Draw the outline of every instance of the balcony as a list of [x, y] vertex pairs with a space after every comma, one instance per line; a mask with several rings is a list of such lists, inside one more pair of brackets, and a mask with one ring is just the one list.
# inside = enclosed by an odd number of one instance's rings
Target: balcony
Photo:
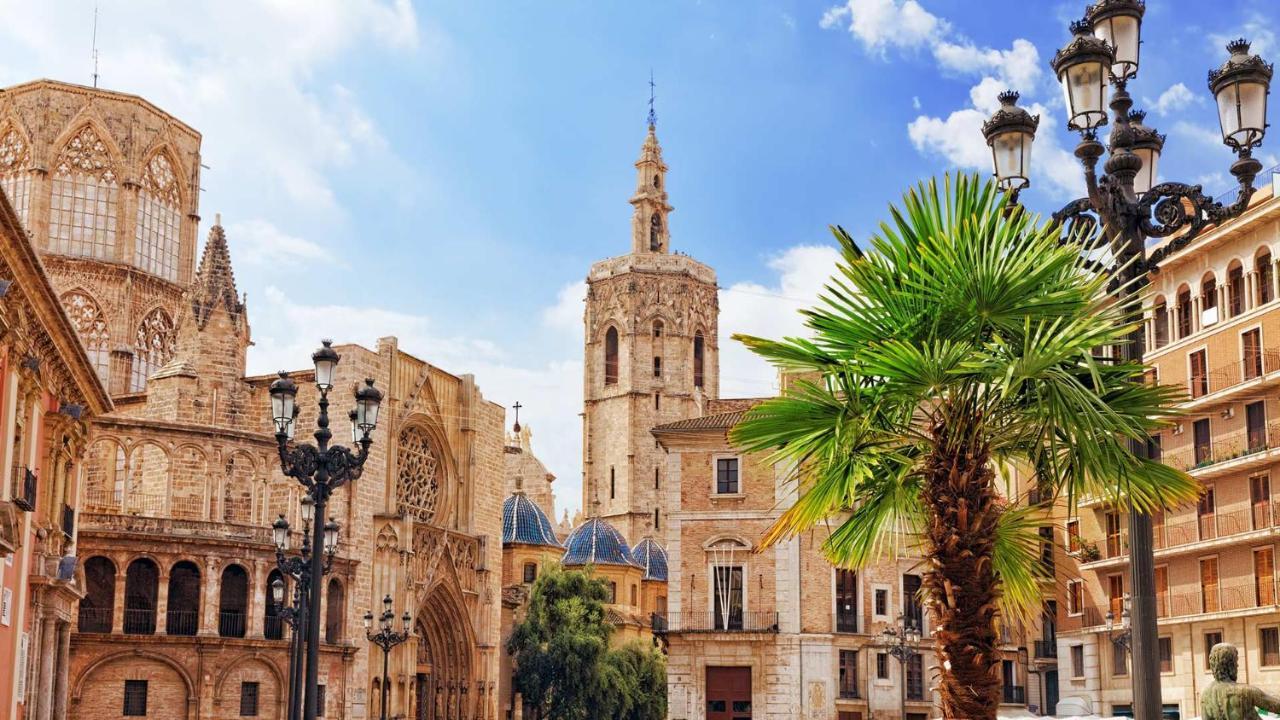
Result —
[[112, 629], [112, 608], [99, 608], [89, 607], [82, 604], [78, 610], [78, 631], [84, 633], [110, 633]]
[[1210, 370], [1203, 375], [1194, 375], [1189, 378], [1187, 391], [1191, 400], [1183, 405], [1187, 408], [1194, 408], [1228, 400], [1235, 394], [1233, 391], [1242, 387], [1269, 384], [1279, 377], [1272, 375], [1280, 371], [1280, 349], [1265, 349]]
[[1048, 640], [1034, 640], [1034, 653], [1033, 657], [1037, 659], [1044, 659], [1049, 660], [1057, 658], [1057, 646], [1056, 639]]
[[726, 618], [711, 612], [691, 612], [675, 613], [664, 616], [655, 614], [652, 618], [652, 625], [654, 633], [778, 633], [778, 612], [762, 611], [731, 613]]
[[18, 465], [13, 468], [11, 497], [15, 506], [27, 512], [31, 512], [35, 510], [37, 494], [37, 477], [34, 472], [25, 466]]
[[1026, 705], [1026, 690], [1025, 686], [1009, 685], [1004, 685], [1002, 691], [1002, 703], [1008, 704]]
[[281, 616], [268, 614], [265, 618], [264, 627], [264, 635], [266, 639], [273, 640], [279, 640], [283, 638], [284, 634], [284, 621]]
[[246, 615], [244, 611], [221, 611], [219, 614], [219, 635], [223, 637], [233, 637], [240, 638], [245, 636], [246, 622]]
[[1272, 421], [1264, 427], [1230, 433], [1211, 439], [1208, 443], [1191, 444], [1164, 453], [1162, 459], [1164, 463], [1198, 478], [1209, 478], [1244, 469], [1275, 459], [1276, 455], [1273, 451], [1280, 447], [1280, 421]]
[[168, 610], [166, 614], [166, 635], [194, 636], [197, 631], [199, 622], [198, 617], [198, 612], [194, 610]]
[[155, 633], [156, 625], [156, 612], [154, 608], [137, 608], [124, 610], [124, 619], [123, 630], [125, 634], [139, 634], [150, 635]]

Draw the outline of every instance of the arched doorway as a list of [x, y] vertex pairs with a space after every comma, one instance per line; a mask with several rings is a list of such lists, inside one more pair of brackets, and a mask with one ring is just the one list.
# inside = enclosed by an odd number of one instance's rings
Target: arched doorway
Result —
[[460, 720], [473, 717], [477, 697], [473, 675], [475, 644], [470, 621], [457, 594], [442, 585], [436, 587], [416, 613], [418, 646], [417, 671], [415, 693], [415, 720]]

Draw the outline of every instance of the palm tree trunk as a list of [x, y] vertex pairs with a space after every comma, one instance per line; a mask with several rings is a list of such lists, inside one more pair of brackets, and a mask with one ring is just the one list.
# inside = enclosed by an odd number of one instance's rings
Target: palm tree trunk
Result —
[[929, 569], [922, 582], [936, 627], [934, 638], [938, 654], [942, 716], [948, 719], [995, 720], [1000, 698], [1000, 683], [994, 671], [1000, 660], [996, 628], [998, 584], [991, 562], [1001, 505], [994, 486], [987, 445], [955, 424], [933, 428], [934, 447], [925, 464], [922, 497], [928, 519], [925, 526], [924, 549]]

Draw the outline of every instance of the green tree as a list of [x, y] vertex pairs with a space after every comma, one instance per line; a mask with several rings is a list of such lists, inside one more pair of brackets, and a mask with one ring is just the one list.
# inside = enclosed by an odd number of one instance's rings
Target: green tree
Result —
[[525, 615], [514, 628], [506, 647], [514, 662], [513, 683], [535, 720], [663, 720], [666, 710], [664, 661], [656, 651], [635, 643], [611, 651], [609, 641], [613, 628], [604, 615], [609, 593], [605, 582], [586, 571], [564, 570], [552, 565], [543, 571], [533, 585]]
[[775, 341], [739, 336], [752, 350], [800, 378], [781, 395], [757, 406], [733, 432], [734, 441], [748, 451], [763, 451], [794, 468], [801, 495], [766, 534], [765, 545], [813, 528], [816, 522], [849, 513], [823, 546], [833, 563], [857, 568], [904, 544], [914, 544], [924, 558], [924, 600], [934, 620], [944, 718], [995, 718], [999, 699], [997, 623], [1004, 617], [1028, 617], [1040, 607], [1037, 519], [1019, 498], [1000, 495], [996, 476], [1010, 466], [1034, 470], [1041, 488], [1073, 503], [1082, 495], [1098, 495], [1121, 506], [1153, 510], [1194, 500], [1200, 488], [1186, 474], [1129, 452], [1128, 440], [1142, 441], [1167, 418], [1179, 396], [1169, 388], [1142, 383], [1143, 366], [1099, 357], [1099, 348], [1122, 346], [1130, 329], [1125, 311], [1107, 298], [1107, 279], [1098, 275], [1077, 244], [1059, 242], [1060, 229], [1012, 206], [994, 184], [960, 176], [940, 190], [933, 180], [909, 192], [863, 253], [843, 229], [834, 229], [843, 255], [817, 306], [804, 312], [811, 338]]

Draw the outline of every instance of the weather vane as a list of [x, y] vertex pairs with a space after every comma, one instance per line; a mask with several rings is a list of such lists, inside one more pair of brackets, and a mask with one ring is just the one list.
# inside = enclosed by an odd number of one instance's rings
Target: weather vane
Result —
[[655, 97], [655, 88], [656, 86], [653, 77], [653, 73], [651, 68], [649, 85], [650, 87], [649, 110], [648, 117], [648, 125], [653, 128], [656, 124], [656, 114], [654, 105]]

